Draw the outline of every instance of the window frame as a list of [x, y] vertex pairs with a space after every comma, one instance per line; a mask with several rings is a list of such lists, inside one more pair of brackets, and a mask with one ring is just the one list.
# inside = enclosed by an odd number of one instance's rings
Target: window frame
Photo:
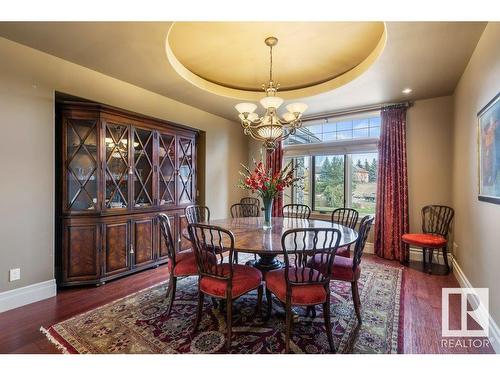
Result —
[[[317, 143], [307, 143], [301, 144], [283, 145], [283, 160], [290, 158], [293, 160], [298, 157], [309, 157], [310, 172], [308, 177], [310, 190], [308, 204], [311, 208], [312, 212], [317, 215], [329, 215], [335, 208], [331, 210], [322, 210], [320, 211], [316, 209], [316, 156], [329, 156], [340, 155], [344, 157], [344, 207], [352, 207], [352, 158], [353, 154], [373, 153], [378, 153], [380, 137], [367, 137], [365, 138], [358, 138]], [[333, 118], [336, 122], [344, 120], [370, 119], [376, 117], [380, 117], [380, 111], [365, 114], [362, 116], [356, 116]], [[293, 203], [295, 187], [290, 190], [291, 200]]]

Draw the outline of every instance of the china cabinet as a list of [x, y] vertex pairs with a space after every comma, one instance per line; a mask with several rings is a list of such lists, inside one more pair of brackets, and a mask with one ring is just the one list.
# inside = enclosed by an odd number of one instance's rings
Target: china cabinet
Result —
[[184, 248], [190, 246], [183, 241], [181, 233], [186, 224], [183, 211], [185, 206], [197, 202], [196, 171], [197, 131], [184, 126], [173, 124], [104, 105], [86, 102], [59, 101], [56, 108], [56, 211], [57, 229], [56, 264], [58, 284], [62, 286], [89, 284], [99, 285], [108, 280], [167, 262], [167, 252], [164, 240], [161, 236], [157, 216], [160, 211], [168, 214], [173, 222], [177, 246]]

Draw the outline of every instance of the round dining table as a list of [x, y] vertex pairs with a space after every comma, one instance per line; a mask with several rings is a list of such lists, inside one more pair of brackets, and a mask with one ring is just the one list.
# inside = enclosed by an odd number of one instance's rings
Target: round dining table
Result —
[[[264, 272], [284, 267], [282, 262], [275, 257], [283, 253], [281, 239], [283, 233], [288, 229], [307, 228], [334, 228], [339, 230], [341, 235], [339, 247], [347, 246], [352, 244], [357, 240], [358, 234], [355, 230], [342, 225], [323, 220], [290, 218], [276, 217], [272, 217], [272, 229], [263, 229], [263, 217], [245, 217], [241, 218], [231, 218], [214, 220], [204, 223], [218, 226], [231, 231], [235, 238], [234, 251], [241, 253], [257, 254], [259, 259], [247, 262]], [[187, 231], [182, 234], [188, 238]], [[321, 244], [321, 240], [317, 242]]]

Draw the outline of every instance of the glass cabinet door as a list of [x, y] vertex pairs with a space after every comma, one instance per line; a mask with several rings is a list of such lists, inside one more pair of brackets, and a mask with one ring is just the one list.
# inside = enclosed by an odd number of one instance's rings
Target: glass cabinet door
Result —
[[98, 129], [98, 120], [88, 120], [68, 119], [66, 122], [66, 161], [67, 210], [97, 210], [97, 205], [98, 167], [97, 139]]
[[194, 188], [194, 182], [193, 178], [194, 172], [194, 140], [189, 138], [181, 138], [180, 136], [178, 143], [178, 171], [179, 179], [178, 177], [179, 186], [178, 184], [179, 192], [179, 204], [195, 203]]
[[160, 133], [159, 136], [158, 161], [159, 167], [158, 166], [159, 194], [159, 203], [161, 206], [166, 205], [175, 205], [176, 187], [176, 178], [175, 162], [176, 158], [175, 145], [175, 136], [173, 135]]
[[105, 176], [105, 206], [109, 209], [126, 208], [128, 204], [128, 179], [130, 169], [129, 160], [128, 140], [129, 136], [129, 126], [112, 123], [106, 123], [105, 128], [106, 167]]
[[134, 132], [133, 152], [134, 162], [133, 190], [134, 202], [134, 207], [148, 207], [153, 205], [153, 131], [136, 128], [135, 127]]

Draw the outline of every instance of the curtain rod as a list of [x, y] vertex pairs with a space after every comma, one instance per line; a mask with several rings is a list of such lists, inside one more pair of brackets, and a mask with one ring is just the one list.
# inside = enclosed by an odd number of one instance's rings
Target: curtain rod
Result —
[[325, 119], [332, 117], [336, 117], [353, 114], [364, 113], [373, 111], [377, 110], [381, 110], [385, 107], [389, 107], [400, 106], [408, 108], [412, 106], [413, 102], [409, 101], [405, 101], [407, 102], [377, 104], [373, 105], [363, 106], [346, 109], [340, 110], [303, 117], [301, 121], [307, 121]]

